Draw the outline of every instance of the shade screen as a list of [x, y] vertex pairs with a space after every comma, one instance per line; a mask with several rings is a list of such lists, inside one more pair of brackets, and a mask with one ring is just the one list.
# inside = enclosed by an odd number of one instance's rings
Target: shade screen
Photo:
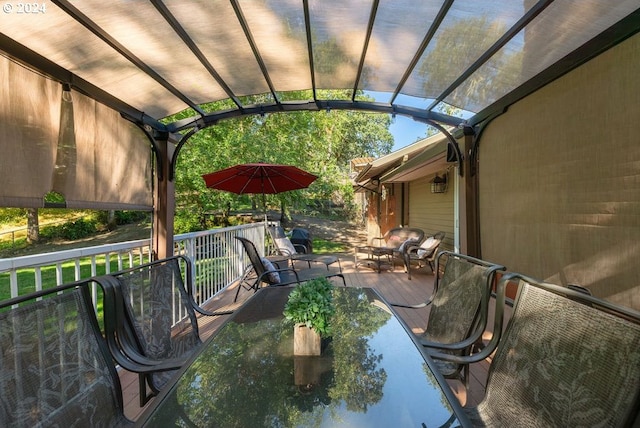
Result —
[[63, 194], [68, 208], [116, 209], [150, 210], [152, 206], [152, 177], [150, 145], [143, 132], [130, 122], [123, 119], [118, 113], [75, 91], [63, 91], [62, 86], [6, 58], [0, 57], [0, 68], [3, 78], [0, 84], [4, 96], [0, 98], [0, 142], [3, 154], [0, 158], [3, 184], [0, 188], [0, 207], [44, 207], [44, 196], [51, 191]]

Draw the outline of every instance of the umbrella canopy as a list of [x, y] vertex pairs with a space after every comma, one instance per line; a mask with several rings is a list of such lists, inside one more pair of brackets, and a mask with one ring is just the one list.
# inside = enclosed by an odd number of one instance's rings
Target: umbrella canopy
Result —
[[210, 188], [241, 194], [253, 193], [258, 194], [274, 194], [308, 187], [318, 177], [294, 166], [288, 165], [257, 163], [250, 163], [237, 165], [202, 176], [206, 184]]

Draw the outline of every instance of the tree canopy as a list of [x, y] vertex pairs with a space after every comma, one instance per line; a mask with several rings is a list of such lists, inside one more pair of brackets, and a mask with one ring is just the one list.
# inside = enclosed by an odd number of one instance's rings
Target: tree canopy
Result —
[[[178, 214], [188, 212], [191, 218], [198, 213], [198, 221], [202, 221], [204, 212], [234, 209], [251, 202], [252, 196], [241, 197], [230, 193], [207, 189], [201, 175], [241, 163], [262, 162], [294, 165], [319, 177], [308, 189], [268, 196], [268, 204], [284, 210], [312, 200], [327, 201], [348, 206], [352, 203], [353, 193], [348, 177], [349, 162], [352, 158], [367, 156], [377, 157], [389, 153], [393, 146], [393, 137], [389, 131], [391, 119], [388, 115], [353, 111], [303, 111], [261, 116], [252, 116], [224, 121], [194, 134], [179, 153], [176, 169], [176, 191]], [[262, 201], [261, 197], [254, 200]]]

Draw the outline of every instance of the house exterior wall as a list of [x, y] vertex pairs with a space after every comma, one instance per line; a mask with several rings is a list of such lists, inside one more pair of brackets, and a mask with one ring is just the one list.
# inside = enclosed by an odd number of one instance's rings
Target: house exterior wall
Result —
[[373, 245], [375, 243], [374, 238], [378, 238], [382, 236], [389, 230], [402, 224], [402, 216], [403, 204], [402, 187], [400, 184], [388, 183], [383, 186], [379, 186], [379, 193], [370, 192], [366, 192], [367, 204], [366, 226], [368, 243]]
[[439, 231], [444, 231], [446, 234], [440, 249], [443, 250], [453, 250], [454, 246], [454, 193], [452, 183], [453, 175], [450, 171], [449, 176], [449, 186], [447, 192], [442, 194], [435, 194], [431, 193], [431, 182], [436, 175], [431, 175], [409, 182], [409, 198], [408, 202], [409, 212], [409, 222], [408, 226], [419, 228], [425, 231], [426, 236], [432, 235]]
[[389, 230], [398, 226], [401, 222], [401, 216], [399, 212], [402, 206], [397, 204], [400, 202], [401, 195], [397, 198], [395, 192], [396, 189], [394, 184], [384, 184], [382, 187], [381, 204], [380, 202], [381, 209], [379, 215], [379, 220], [382, 236]]
[[594, 295], [640, 311], [640, 157], [640, 139], [637, 128], [640, 111], [640, 35], [636, 35], [513, 105], [487, 126], [480, 141], [479, 186], [479, 204], [482, 257], [503, 264], [510, 270], [559, 284], [575, 283], [588, 287]]

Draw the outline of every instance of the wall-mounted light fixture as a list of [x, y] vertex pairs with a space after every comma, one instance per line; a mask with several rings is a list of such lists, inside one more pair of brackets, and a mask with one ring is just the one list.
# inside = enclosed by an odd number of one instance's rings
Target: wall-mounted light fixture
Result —
[[445, 193], [447, 190], [447, 176], [446, 171], [441, 178], [437, 173], [435, 177], [431, 182], [431, 192], [435, 194], [436, 193]]

